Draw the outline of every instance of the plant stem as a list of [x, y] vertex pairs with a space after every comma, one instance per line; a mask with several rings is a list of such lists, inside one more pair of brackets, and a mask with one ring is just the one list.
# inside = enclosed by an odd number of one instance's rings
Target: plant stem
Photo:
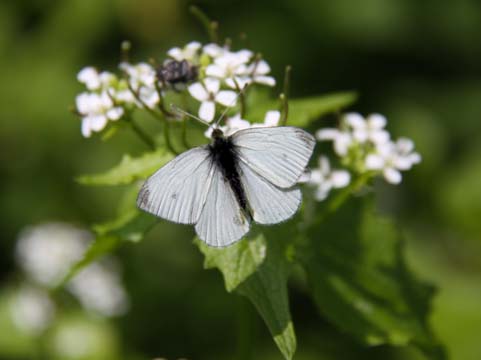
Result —
[[282, 107], [281, 120], [280, 122], [282, 126], [286, 126], [288, 117], [289, 110], [288, 97], [289, 97], [290, 75], [292, 67], [288, 65], [285, 70], [285, 74], [283, 88], [283, 92], [280, 96], [281, 101], [282, 103]]
[[216, 21], [212, 21], [200, 8], [194, 5], [192, 5], [189, 9], [193, 16], [197, 18], [199, 21], [204, 27], [209, 36], [211, 42], [216, 43], [218, 42], [218, 24]]
[[145, 110], [152, 116], [158, 120], [164, 123], [164, 138], [165, 144], [169, 151], [176, 155], [180, 154], [174, 149], [170, 140], [170, 125], [169, 121], [165, 118], [161, 116], [155, 111], [146, 105], [137, 92], [133, 89], [131, 85], [129, 84], [128, 86], [130, 91], [136, 99], [141, 105], [144, 110]]

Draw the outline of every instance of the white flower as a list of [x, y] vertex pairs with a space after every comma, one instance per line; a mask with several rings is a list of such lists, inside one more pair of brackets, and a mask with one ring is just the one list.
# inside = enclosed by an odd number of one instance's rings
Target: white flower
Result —
[[109, 120], [115, 121], [122, 117], [124, 110], [121, 106], [115, 106], [111, 98], [105, 90], [101, 94], [93, 93], [82, 93], [76, 97], [76, 107], [82, 118], [81, 131], [84, 137], [90, 137], [92, 132], [99, 132], [105, 128]]
[[342, 170], [331, 170], [330, 164], [328, 158], [322, 155], [319, 159], [319, 168], [312, 169], [309, 173], [302, 175], [298, 182], [306, 182], [309, 184], [318, 186], [315, 194], [316, 200], [321, 201], [326, 198], [331, 190], [344, 187], [348, 185], [350, 181], [350, 175], [348, 171]]
[[236, 105], [237, 95], [234, 91], [226, 90], [220, 90], [220, 82], [218, 79], [210, 78], [206, 78], [202, 82], [198, 82], [191, 85], [188, 88], [189, 93], [196, 99], [201, 102], [199, 110], [199, 117], [205, 121], [210, 122], [214, 119], [215, 114], [216, 102], [227, 107], [231, 107]]
[[241, 67], [238, 71], [239, 76], [235, 76], [234, 78], [228, 78], [225, 80], [227, 85], [232, 88], [238, 87], [242, 89], [247, 85], [253, 83], [257, 83], [269, 86], [275, 86], [276, 82], [274, 78], [266, 75], [270, 72], [270, 67], [267, 62], [263, 60], [259, 60], [254, 62], [246, 67]]
[[375, 144], [381, 144], [389, 141], [390, 137], [388, 132], [384, 129], [387, 123], [386, 118], [380, 114], [371, 114], [365, 120], [359, 113], [349, 113], [344, 116], [344, 119], [348, 125], [352, 128], [352, 134], [354, 139], [359, 142], [363, 143], [367, 141], [370, 141]]
[[[155, 86], [156, 81], [156, 74], [155, 70], [151, 65], [142, 62], [134, 65], [124, 62], [119, 65], [120, 69], [124, 71], [129, 76], [127, 80], [130, 86], [137, 94], [143, 103], [150, 108], [154, 108], [160, 100], [159, 95]], [[139, 104], [135, 101], [136, 105], [140, 107], [141, 104]]]
[[186, 60], [194, 63], [197, 57], [198, 51], [202, 46], [199, 42], [194, 41], [189, 43], [183, 48], [176, 47], [172, 48], [168, 51], [168, 55], [174, 59], [178, 61]]
[[422, 160], [420, 154], [414, 152], [414, 144], [411, 139], [403, 138], [399, 138], [396, 143], [388, 142], [380, 145], [376, 147], [376, 152], [367, 156], [365, 161], [365, 165], [368, 170], [382, 171], [383, 175], [387, 182], [394, 184], [399, 184], [402, 179], [401, 171], [409, 170], [415, 164], [419, 163]]
[[321, 141], [329, 140], [333, 142], [334, 150], [336, 154], [342, 157], [346, 156], [349, 150], [353, 143], [353, 138], [351, 134], [347, 132], [332, 128], [324, 128], [326, 129], [321, 129], [316, 132], [316, 138]]
[[248, 68], [247, 64], [250, 60], [252, 56], [252, 52], [248, 50], [241, 50], [236, 52], [225, 51], [223, 54], [214, 59], [214, 63], [207, 66], [206, 71], [206, 75], [224, 80], [229, 87], [236, 88], [235, 81], [232, 79], [237, 79], [241, 80], [242, 77], [246, 75]]
[[103, 72], [99, 73], [94, 67], [85, 67], [78, 73], [77, 77], [78, 81], [86, 85], [88, 90], [96, 90], [105, 89], [109, 87], [116, 79], [115, 75], [109, 72]]
[[228, 47], [222, 47], [215, 43], [209, 43], [203, 47], [203, 53], [206, 54], [212, 58], [217, 58], [221, 56], [226, 52], [228, 51]]
[[49, 287], [55, 287], [66, 275], [73, 264], [80, 260], [83, 255], [87, 245], [91, 241], [92, 237], [90, 233], [66, 224], [58, 223], [51, 223], [25, 229], [21, 234], [16, 246], [16, 257], [19, 265], [28, 276], [34, 281], [42, 285]]
[[84, 308], [104, 316], [115, 316], [123, 314], [127, 310], [128, 304], [128, 300], [127, 295], [122, 285], [119, 274], [104, 263], [94, 263], [83, 270], [69, 282], [68, 287], [71, 293], [77, 297]]
[[270, 110], [272, 111], [267, 111], [264, 119], [264, 123], [254, 123], [253, 122], [252, 127], [271, 127], [278, 126], [280, 119], [281, 114], [279, 111], [275, 110]]
[[54, 304], [46, 292], [33, 286], [23, 285], [14, 295], [10, 302], [10, 312], [14, 325], [20, 330], [30, 335], [38, 335], [46, 329], [51, 324], [55, 311], [55, 306]]

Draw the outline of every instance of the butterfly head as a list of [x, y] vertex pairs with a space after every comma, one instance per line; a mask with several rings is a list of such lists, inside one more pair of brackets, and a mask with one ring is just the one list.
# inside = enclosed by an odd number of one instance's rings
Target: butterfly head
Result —
[[211, 135], [213, 140], [220, 139], [224, 138], [224, 134], [222, 130], [219, 128], [214, 128]]

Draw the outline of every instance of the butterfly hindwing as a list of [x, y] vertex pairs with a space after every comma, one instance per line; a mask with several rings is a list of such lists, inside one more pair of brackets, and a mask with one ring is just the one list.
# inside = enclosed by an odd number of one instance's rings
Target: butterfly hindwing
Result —
[[198, 221], [207, 198], [213, 177], [212, 175], [214, 167], [210, 157], [210, 153], [206, 147], [197, 147], [179, 155], [159, 170], [146, 181], [139, 193], [137, 200], [137, 204], [139, 208], [160, 217], [177, 223], [188, 224], [194, 224]]
[[201, 240], [205, 241], [208, 245], [218, 247], [227, 246], [240, 239], [249, 231], [250, 225], [250, 220], [240, 205], [228, 181], [223, 176], [221, 170], [215, 166], [212, 175], [212, 183], [203, 209], [195, 228], [197, 234]]
[[313, 136], [301, 129], [293, 127], [265, 127], [261, 128], [252, 128], [238, 131], [231, 136], [233, 143], [236, 147], [240, 161], [246, 164], [257, 173], [273, 184], [281, 188], [289, 188], [296, 184], [297, 181], [305, 169], [315, 146], [315, 140]]
[[270, 224], [275, 224], [286, 220], [293, 216], [297, 211], [301, 202], [302, 194], [299, 188], [295, 188], [283, 189], [276, 186], [256, 173], [245, 163], [239, 161], [239, 166], [241, 179], [252, 214], [253, 219], [258, 223], [267, 225]]

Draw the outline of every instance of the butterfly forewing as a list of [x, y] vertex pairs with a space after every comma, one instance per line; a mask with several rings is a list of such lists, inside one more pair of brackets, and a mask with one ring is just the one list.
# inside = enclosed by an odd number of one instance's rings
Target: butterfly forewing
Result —
[[214, 168], [210, 156], [210, 154], [206, 147], [199, 147], [188, 151], [178, 156], [159, 170], [146, 181], [140, 191], [137, 201], [138, 207], [157, 216], [177, 223], [188, 224], [195, 224], [198, 220], [200, 216], [213, 180], [213, 172]]
[[286, 220], [293, 216], [297, 211], [300, 205], [302, 197], [301, 191], [297, 188], [283, 189], [276, 186], [256, 173], [245, 163], [239, 162], [241, 177], [252, 214], [254, 220], [261, 224], [275, 224]]
[[301, 129], [293, 127], [267, 127], [263, 128], [252, 128], [239, 131], [232, 135], [232, 140], [237, 149], [239, 158], [243, 162], [258, 174], [276, 186], [283, 188], [289, 188], [296, 184], [297, 181], [305, 169], [315, 146], [315, 140], [313, 136]]
[[223, 176], [220, 169], [214, 168], [212, 176], [212, 183], [201, 215], [195, 227], [196, 232], [201, 240], [205, 241], [208, 245], [218, 247], [226, 246], [240, 239], [249, 231], [250, 223], [246, 213], [242, 209], [234, 194], [229, 182]]

